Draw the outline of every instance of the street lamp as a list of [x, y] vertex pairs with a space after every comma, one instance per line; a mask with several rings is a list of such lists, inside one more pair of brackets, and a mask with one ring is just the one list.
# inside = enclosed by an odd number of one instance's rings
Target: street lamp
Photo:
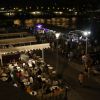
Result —
[[86, 56], [87, 54], [88, 50], [87, 52], [88, 46], [88, 36], [92, 33], [89, 31], [84, 31], [83, 34], [86, 38], [86, 48], [85, 52]]
[[58, 38], [59, 40], [60, 33], [56, 33], [55, 35], [57, 40]]
[[56, 49], [57, 47], [57, 58], [56, 65], [56, 69], [57, 71], [58, 63], [58, 41], [60, 34], [61, 33], [55, 33], [56, 38], [57, 42]]

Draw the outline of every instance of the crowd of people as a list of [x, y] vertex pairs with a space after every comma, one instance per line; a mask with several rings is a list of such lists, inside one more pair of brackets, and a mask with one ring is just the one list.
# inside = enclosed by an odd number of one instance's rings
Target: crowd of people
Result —
[[55, 68], [48, 64], [43, 61], [43, 59], [39, 56], [38, 56], [31, 51], [29, 56], [29, 59], [25, 61], [25, 58], [24, 60], [20, 58], [18, 59], [20, 60], [15, 60], [15, 59], [11, 62], [10, 62], [4, 67], [0, 67], [0, 81], [9, 82], [14, 86], [19, 88], [25, 91], [30, 94], [30, 95], [39, 97], [44, 96], [50, 94], [55, 95], [59, 95], [60, 93], [64, 93], [65, 90], [64, 89], [63, 81], [59, 79], [57, 79], [56, 74]]

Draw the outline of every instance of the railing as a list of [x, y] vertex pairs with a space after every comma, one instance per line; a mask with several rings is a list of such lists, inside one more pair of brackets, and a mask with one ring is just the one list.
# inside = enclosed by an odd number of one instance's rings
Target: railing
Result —
[[0, 33], [0, 39], [11, 38], [17, 38], [20, 37], [28, 36], [32, 35], [27, 32], [17, 32], [15, 33]]
[[11, 45], [14, 44], [12, 45], [16, 44], [25, 43], [32, 42], [36, 42], [36, 40], [35, 36], [27, 36], [29, 37], [18, 38], [10, 39], [6, 39], [0, 40], [0, 45]]

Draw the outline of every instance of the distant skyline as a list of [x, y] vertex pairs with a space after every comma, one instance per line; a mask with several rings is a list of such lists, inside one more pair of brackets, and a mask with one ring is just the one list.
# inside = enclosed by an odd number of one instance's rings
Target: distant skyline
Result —
[[36, 6], [34, 7], [38, 6], [42, 6], [45, 7], [50, 6], [48, 7], [53, 6], [54, 6], [57, 7], [55, 6], [60, 7], [61, 6], [68, 7], [66, 6], [71, 7], [80, 7], [86, 5], [86, 7], [95, 8], [100, 8], [100, 5], [99, 0], [0, 0], [0, 7], [11, 7], [16, 6], [20, 7], [31, 6]]

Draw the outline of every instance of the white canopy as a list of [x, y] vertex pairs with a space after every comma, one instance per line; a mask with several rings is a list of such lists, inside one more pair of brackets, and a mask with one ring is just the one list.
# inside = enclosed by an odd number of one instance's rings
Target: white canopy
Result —
[[46, 48], [50, 48], [50, 47], [49, 43], [45, 43], [43, 44], [39, 44], [33, 45], [23, 46], [17, 47], [13, 47], [2, 49], [0, 49], [0, 55], [10, 53], [14, 52], [12, 53], [14, 53], [18, 51], [20, 52], [23, 51], [27, 51], [39, 49], [41, 50]]
[[49, 43], [43, 43], [45, 44], [41, 44], [31, 45], [26, 46], [14, 47], [6, 48], [4, 49], [0, 49], [0, 55], [1, 65], [3, 65], [2, 60], [2, 55], [10, 53], [14, 53], [24, 51], [37, 50], [38, 49], [42, 50], [47, 48], [51, 48], [50, 47]]

